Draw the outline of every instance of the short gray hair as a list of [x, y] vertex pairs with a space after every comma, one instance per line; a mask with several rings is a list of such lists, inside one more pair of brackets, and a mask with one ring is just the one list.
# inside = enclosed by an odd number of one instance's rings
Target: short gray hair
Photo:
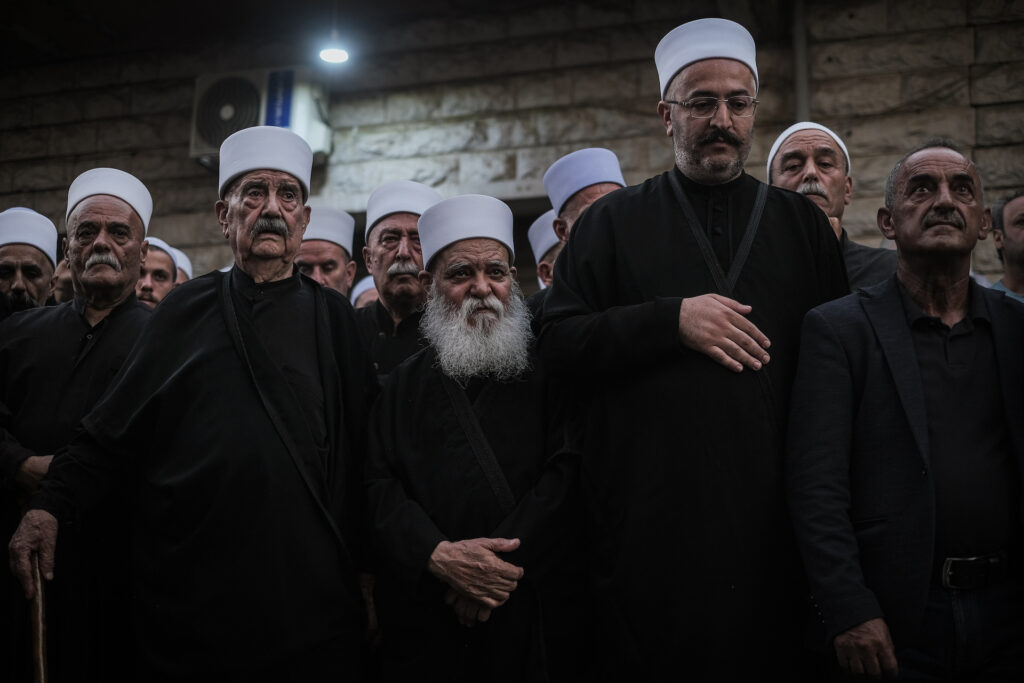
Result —
[[939, 148], [951, 149], [965, 159], [978, 176], [979, 182], [979, 198], [984, 204], [984, 192], [981, 183], [981, 178], [972, 160], [968, 158], [956, 144], [947, 138], [936, 137], [927, 140], [907, 153], [898, 161], [889, 174], [885, 183], [884, 204], [889, 211], [893, 210], [895, 203], [896, 181], [902, 167], [908, 158], [926, 149]]

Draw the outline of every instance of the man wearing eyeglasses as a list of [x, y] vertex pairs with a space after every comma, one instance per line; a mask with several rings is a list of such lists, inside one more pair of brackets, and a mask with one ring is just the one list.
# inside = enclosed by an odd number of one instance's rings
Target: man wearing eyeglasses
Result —
[[802, 680], [812, 675], [800, 643], [806, 591], [784, 498], [783, 437], [803, 313], [849, 291], [839, 246], [824, 214], [805, 196], [765, 185], [745, 173], [756, 109], [758, 85], [754, 40], [742, 26], [722, 19], [703, 19], [679, 26], [663, 38], [654, 54], [661, 87], [658, 111], [673, 146], [676, 167], [656, 177], [600, 198], [579, 218], [556, 265], [553, 284], [545, 304], [539, 350], [550, 371], [568, 375], [579, 389], [586, 437], [582, 468], [591, 604], [589, 651], [594, 678], [624, 680]]

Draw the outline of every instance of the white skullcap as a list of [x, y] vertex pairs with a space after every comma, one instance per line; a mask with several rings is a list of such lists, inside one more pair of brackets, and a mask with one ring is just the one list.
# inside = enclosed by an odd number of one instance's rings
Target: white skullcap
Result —
[[316, 240], [323, 240], [331, 242], [343, 248], [351, 259], [354, 228], [355, 222], [354, 217], [342, 210], [321, 206], [314, 206], [311, 211], [310, 221], [303, 236], [303, 241]]
[[147, 237], [146, 241], [147, 241], [151, 250], [154, 247], [166, 253], [171, 258], [175, 271], [172, 275], [176, 277], [176, 271], [178, 267], [178, 263], [175, 252], [177, 251], [163, 240], [155, 237]]
[[843, 141], [831, 129], [813, 122], [805, 121], [794, 124], [782, 132], [775, 141], [770, 150], [766, 167], [767, 173], [767, 177], [771, 178], [771, 167], [774, 159], [781, 145], [792, 135], [797, 132], [804, 130], [817, 130], [825, 133], [831, 137], [837, 144], [841, 150], [844, 156], [846, 164], [846, 172], [849, 176], [851, 168], [850, 158], [846, 147]]
[[442, 197], [438, 192], [423, 184], [413, 181], [399, 180], [382, 184], [373, 191], [368, 199], [367, 206], [366, 226], [363, 239], [367, 239], [373, 226], [382, 219], [389, 215], [402, 212], [420, 215], [429, 207], [441, 201]]
[[536, 262], [540, 263], [541, 259], [549, 250], [561, 241], [553, 229], [553, 222], [557, 216], [553, 208], [540, 216], [532, 223], [528, 231], [528, 239]]
[[655, 60], [663, 98], [674, 76], [685, 67], [697, 61], [716, 58], [732, 59], [744, 63], [751, 71], [755, 80], [755, 92], [758, 86], [758, 74], [756, 64], [756, 47], [752, 35], [740, 24], [725, 19], [707, 18], [689, 22], [675, 28], [662, 38], [655, 51]]
[[227, 137], [221, 145], [219, 156], [219, 195], [222, 199], [226, 190], [232, 181], [246, 173], [258, 170], [275, 170], [291, 174], [303, 187], [304, 197], [308, 197], [312, 166], [313, 152], [309, 145], [301, 136], [287, 129], [274, 126], [257, 126], [240, 130]]
[[46, 217], [30, 209], [22, 207], [12, 207], [0, 213], [0, 246], [12, 244], [26, 244], [39, 250], [49, 259], [52, 265], [56, 266], [57, 231], [52, 221]]
[[147, 232], [153, 209], [152, 197], [143, 183], [133, 175], [117, 169], [109, 168], [96, 168], [84, 172], [73, 181], [69, 189], [67, 209], [65, 219], [69, 217], [74, 208], [85, 198], [96, 195], [109, 195], [121, 199], [131, 206], [141, 219], [144, 227], [144, 233]]
[[587, 148], [575, 151], [560, 158], [549, 167], [543, 177], [543, 184], [554, 209], [558, 214], [562, 211], [570, 198], [579, 191], [592, 185], [604, 182], [614, 183], [624, 187], [626, 184], [622, 174], [617, 156], [610, 150], [602, 148]]
[[185, 252], [177, 248], [171, 247], [172, 253], [172, 257], [177, 267], [183, 271], [188, 279], [192, 279], [193, 275], [192, 265], [191, 261]]
[[417, 221], [424, 266], [426, 268], [433, 257], [449, 245], [465, 239], [484, 238], [496, 240], [508, 248], [510, 265], [514, 260], [513, 217], [511, 209], [503, 202], [490, 196], [469, 194], [443, 200], [426, 209]]
[[375, 284], [372, 276], [365, 276], [354, 286], [350, 295], [350, 301], [354, 306], [360, 296], [367, 291], [375, 288]]

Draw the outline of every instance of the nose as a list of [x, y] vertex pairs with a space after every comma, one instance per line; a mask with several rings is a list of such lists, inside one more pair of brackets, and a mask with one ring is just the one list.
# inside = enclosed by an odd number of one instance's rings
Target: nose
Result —
[[403, 260], [412, 260], [412, 247], [411, 240], [408, 235], [404, 235], [400, 238], [396, 253], [396, 258]]
[[107, 229], [104, 228], [97, 231], [96, 235], [92, 242], [92, 249], [102, 251], [111, 251], [111, 245], [112, 237]]
[[732, 118], [727, 103], [719, 101], [710, 121], [711, 125], [720, 128], [728, 128], [732, 126]]
[[278, 198], [276, 192], [271, 191], [266, 193], [267, 197], [266, 203], [262, 213], [263, 216], [272, 217], [280, 217], [282, 213]]
[[151, 275], [147, 273], [147, 274], [141, 276], [138, 282], [139, 290], [142, 291], [152, 291], [152, 279]]
[[20, 267], [16, 267], [13, 281], [11, 285], [12, 291], [23, 292], [27, 290], [24, 273]]
[[492, 292], [491, 283], [484, 272], [478, 272], [473, 278], [470, 284], [470, 294], [475, 297], [481, 299], [487, 298]]
[[950, 208], [955, 205], [950, 187], [948, 183], [942, 182], [938, 186], [935, 198], [934, 206], [946, 208]]
[[314, 265], [311, 275], [314, 280], [323, 286], [327, 286], [327, 279], [323, 270], [320, 265]]
[[803, 168], [803, 180], [817, 180], [819, 176], [815, 163], [812, 160], [808, 159]]

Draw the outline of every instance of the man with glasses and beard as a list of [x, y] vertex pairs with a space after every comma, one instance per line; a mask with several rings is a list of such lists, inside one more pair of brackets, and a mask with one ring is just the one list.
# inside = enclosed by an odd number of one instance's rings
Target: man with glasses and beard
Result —
[[37, 212], [21, 207], [14, 207], [0, 213], [0, 320], [12, 313], [46, 305], [49, 293], [49, 287], [56, 261], [57, 231], [52, 221]]
[[64, 456], [54, 460], [10, 544], [12, 566], [31, 597], [30, 557], [37, 554], [45, 577], [54, 575], [53, 542], [75, 516], [119, 487], [133, 496], [120, 513], [131, 530], [131, 560], [109, 565], [106, 570], [132, 586], [135, 643], [121, 647], [137, 656], [137, 669], [117, 672], [130, 680], [163, 681], [263, 680], [328, 680], [359, 676], [364, 617], [357, 582], [363, 507], [360, 495], [361, 438], [376, 385], [356, 332], [352, 308], [345, 298], [301, 275], [293, 263], [311, 212], [307, 201], [313, 151], [299, 135], [282, 128], [261, 126], [238, 131], [221, 144], [217, 218], [236, 260], [229, 272], [215, 271], [176, 287], [155, 310], [122, 370], [97, 406], [82, 421], [82, 428]]
[[863, 245], [851, 240], [842, 224], [845, 206], [849, 204], [853, 185], [847, 148], [841, 139], [830, 129], [814, 122], [800, 122], [784, 130], [772, 145], [767, 164], [767, 177], [770, 184], [806, 195], [825, 213], [840, 243], [851, 290], [881, 282], [895, 273], [897, 257], [894, 250]]
[[586, 556], [593, 617], [589, 621], [591, 677], [598, 679], [651, 680], [686, 677], [696, 680], [800, 680], [806, 673], [800, 650], [807, 598], [784, 495], [783, 437], [802, 317], [808, 309], [849, 291], [839, 246], [824, 214], [805, 196], [770, 187], [743, 172], [751, 144], [758, 83], [754, 39], [741, 25], [723, 19], [701, 19], [679, 26], [664, 37], [654, 53], [660, 84], [658, 111], [675, 153], [674, 169], [596, 200], [580, 217], [555, 265], [554, 281], [545, 302], [539, 348], [547, 369], [573, 379], [586, 423], [581, 478], [589, 546]]
[[564, 644], [543, 637], [571, 631], [544, 620], [544, 614], [562, 614], [557, 604], [561, 592], [551, 585], [570, 539], [568, 513], [578, 455], [568, 442], [562, 416], [566, 404], [534, 363], [529, 313], [515, 279], [512, 212], [501, 200], [479, 195], [465, 195], [442, 201], [424, 211], [418, 222], [425, 268], [418, 277], [428, 296], [420, 327], [429, 345], [396, 369], [387, 380], [371, 417], [370, 452], [366, 481], [377, 583], [375, 596], [382, 636], [382, 680], [401, 681], [422, 677], [423, 672], [443, 672], [445, 680], [532, 680], [549, 666], [550, 657], [564, 657]]
[[363, 259], [379, 296], [378, 301], [357, 310], [357, 321], [364, 344], [369, 351], [380, 382], [401, 362], [425, 345], [418, 328], [425, 294], [418, 277], [423, 265], [417, 221], [424, 210], [442, 199], [436, 191], [421, 183], [402, 180], [386, 183], [375, 189], [368, 198]]
[[[150, 309], [136, 299], [135, 288], [147, 250], [146, 233], [152, 210], [152, 198], [141, 180], [117, 169], [97, 168], [78, 175], [68, 190], [66, 256], [75, 293], [73, 300], [16, 314], [0, 324], [0, 481], [3, 489], [1, 530], [8, 539], [21, 518], [19, 506], [36, 490], [42, 477], [64, 457], [82, 419], [94, 407], [124, 362], [150, 316]], [[48, 644], [53, 680], [107, 680], [123, 656], [123, 641], [128, 635], [128, 592], [122, 580], [104, 568], [125, 557], [124, 545], [109, 527], [119, 519], [117, 504], [112, 502], [77, 518], [61, 535], [58, 553], [64, 572], [48, 589]], [[28, 604], [12, 575], [5, 575], [0, 606], [0, 664], [3, 681], [31, 681]], [[48, 220], [36, 214], [36, 223], [46, 222], [39, 248], [44, 248], [57, 233]]]

